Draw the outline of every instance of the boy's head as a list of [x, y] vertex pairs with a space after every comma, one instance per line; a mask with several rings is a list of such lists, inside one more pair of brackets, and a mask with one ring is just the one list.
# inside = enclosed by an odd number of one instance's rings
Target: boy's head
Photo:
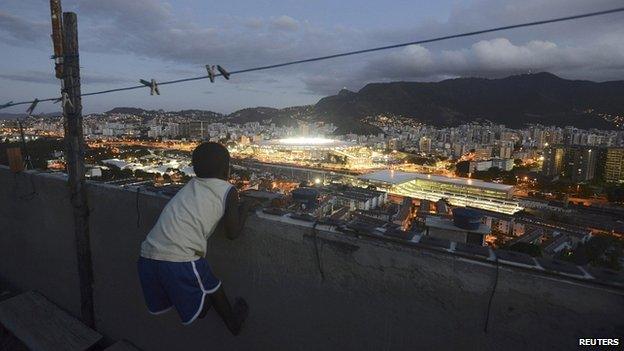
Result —
[[202, 178], [218, 178], [226, 180], [229, 178], [230, 155], [226, 147], [218, 143], [212, 142], [204, 142], [195, 148], [192, 154], [192, 163], [196, 176]]

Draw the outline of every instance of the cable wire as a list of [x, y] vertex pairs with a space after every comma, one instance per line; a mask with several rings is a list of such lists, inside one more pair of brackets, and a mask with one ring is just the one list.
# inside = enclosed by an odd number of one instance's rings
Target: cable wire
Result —
[[[353, 51], [346, 52], [323, 56], [275, 64], [244, 69], [229, 72], [230, 75], [273, 69], [287, 66], [326, 60], [355, 55], [398, 48], [447, 40], [507, 30], [575, 20], [586, 18], [606, 15], [615, 13], [624, 12], [624, 7], [576, 15], [529, 22], [486, 29], [443, 36], [421, 40], [401, 43]], [[150, 88], [144, 84], [140, 85], [104, 90], [81, 94], [81, 97], [97, 95], [143, 88]], [[159, 82], [158, 85], [167, 85], [199, 80], [208, 79], [209, 75], [203, 75], [195, 77], [185, 78], [168, 81]], [[31, 104], [34, 101], [22, 101], [24, 102], [11, 103], [0, 105], [0, 108], [8, 107], [27, 104]], [[55, 101], [60, 98], [56, 97], [54, 98], [39, 99], [39, 102]], [[221, 73], [216, 73], [214, 77], [223, 76]]]
[[322, 283], [325, 279], [325, 274], [323, 269], [322, 264], [321, 256], [318, 243], [318, 237], [317, 224], [318, 226], [320, 220], [316, 219], [313, 224], [312, 229], [314, 243], [315, 255], [318, 270], [320, 274], [321, 280]]
[[486, 317], [484, 325], [484, 333], [487, 333], [488, 331], [489, 324], [493, 299], [496, 291], [499, 279], [500, 264], [498, 258], [498, 256], [495, 256], [496, 271], [495, 272], [495, 278], [491, 292], [488, 301], [486, 313]]

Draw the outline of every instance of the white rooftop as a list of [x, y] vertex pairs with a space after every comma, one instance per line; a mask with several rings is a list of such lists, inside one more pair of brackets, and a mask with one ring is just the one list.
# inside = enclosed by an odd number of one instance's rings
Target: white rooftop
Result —
[[359, 178], [364, 180], [380, 182], [396, 185], [415, 180], [425, 180], [444, 183], [489, 189], [507, 192], [511, 190], [514, 186], [488, 182], [476, 179], [455, 177], [449, 177], [436, 175], [388, 170], [383, 170], [359, 176]]
[[294, 138], [277, 139], [265, 140], [259, 143], [262, 146], [266, 146], [287, 148], [296, 147], [315, 148], [322, 149], [326, 148], [347, 147], [353, 146], [356, 144], [346, 141], [339, 140], [333, 139], [329, 139], [321, 137], [296, 137]]

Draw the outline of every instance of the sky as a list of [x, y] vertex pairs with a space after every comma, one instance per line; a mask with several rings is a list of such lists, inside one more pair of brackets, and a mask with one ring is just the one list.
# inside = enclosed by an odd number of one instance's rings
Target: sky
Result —
[[[230, 71], [330, 54], [518, 23], [610, 9], [623, 6], [623, 0], [438, 0], [434, 1], [412, 0], [361, 1], [355, 0], [232, 0], [224, 1], [186, 0], [63, 0], [63, 10], [78, 14], [82, 93], [138, 84], [139, 79], [160, 81], [205, 75], [205, 64], [219, 64]], [[366, 54], [248, 74], [233, 75], [229, 81], [219, 79], [214, 83], [204, 80], [160, 87], [161, 96], [150, 96], [148, 89], [85, 97], [82, 105], [85, 113], [102, 112], [118, 106], [126, 106], [168, 110], [203, 109], [227, 114], [242, 108], [259, 106], [280, 107], [311, 104], [344, 88], [356, 91], [371, 82], [400, 81], [436, 81], [459, 77], [480, 77], [493, 78], [532, 72], [548, 71], [565, 78], [604, 81], [624, 79], [624, 12], [600, 17], [514, 30]], [[58, 96], [61, 84], [53, 77], [49, 0], [1, 0], [0, 5], [0, 103]], [[59, 112], [59, 105], [41, 103], [38, 112]], [[15, 106], [1, 111], [20, 114], [29, 106]]]

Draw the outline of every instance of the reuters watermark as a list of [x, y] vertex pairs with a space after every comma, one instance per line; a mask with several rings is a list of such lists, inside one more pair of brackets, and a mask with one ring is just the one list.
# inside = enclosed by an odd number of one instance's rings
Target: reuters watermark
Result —
[[602, 338], [598, 339], [592, 338], [580, 338], [578, 341], [578, 345], [581, 346], [619, 346], [620, 344], [619, 338]]

